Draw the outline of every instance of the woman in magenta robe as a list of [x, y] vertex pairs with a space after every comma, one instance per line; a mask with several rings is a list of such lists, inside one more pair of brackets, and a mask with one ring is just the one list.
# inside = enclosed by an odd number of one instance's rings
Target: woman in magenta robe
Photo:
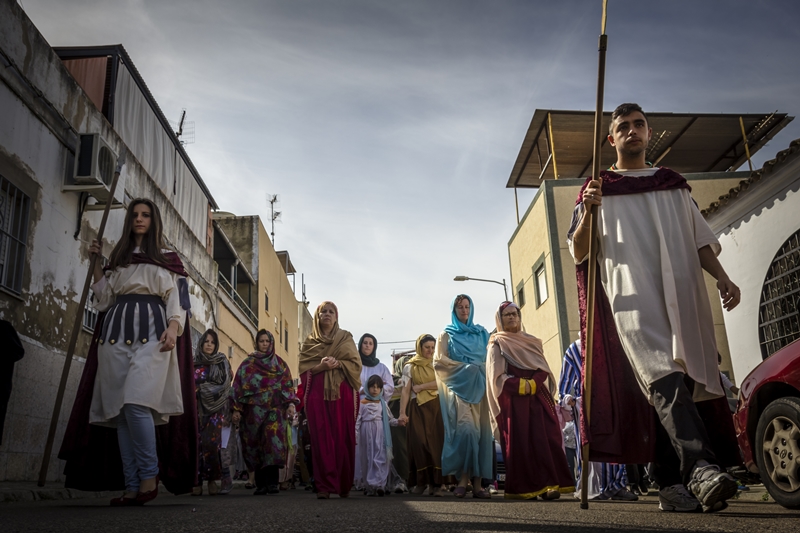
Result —
[[543, 355], [541, 340], [522, 331], [519, 306], [511, 302], [503, 302], [496, 314], [497, 332], [490, 338], [487, 359], [487, 383], [491, 420], [496, 437], [500, 442], [506, 466], [505, 499], [558, 499], [561, 493], [574, 493], [574, 484], [563, 447], [558, 408], [553, 396], [556, 389], [556, 382]]
[[323, 302], [315, 311], [313, 333], [303, 343], [299, 360], [299, 369], [303, 385], [304, 403], [311, 440], [315, 487], [318, 499], [327, 499], [333, 492], [343, 498], [348, 497], [354, 480], [355, 452], [355, 423], [358, 406], [358, 391], [360, 387], [361, 360], [350, 332], [340, 329], [338, 323], [338, 310], [333, 302]]

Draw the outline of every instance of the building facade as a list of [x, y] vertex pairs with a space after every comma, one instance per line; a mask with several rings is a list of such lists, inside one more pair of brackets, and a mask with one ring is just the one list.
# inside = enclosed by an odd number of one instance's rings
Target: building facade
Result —
[[[97, 236], [103, 206], [109, 201], [112, 205], [103, 241], [107, 255], [121, 233], [125, 208], [133, 197], [152, 198], [162, 213], [166, 245], [180, 255], [190, 275], [189, 286], [192, 309], [191, 326], [193, 337], [217, 323], [217, 265], [212, 256], [211, 212], [217, 205], [122, 46], [53, 50], [16, 2], [0, 2], [0, 238], [0, 317], [10, 322], [21, 336], [26, 356], [16, 364], [0, 456], [0, 480], [32, 480], [37, 478], [75, 315], [84, 317], [72, 362], [47, 475], [48, 480], [60, 480], [64, 468], [56, 458], [98, 315], [91, 305], [79, 310], [79, 302], [89, 265], [88, 244]], [[92, 183], [76, 180], [76, 158], [82, 158], [89, 133], [101, 149], [87, 159], [102, 179]], [[105, 171], [123, 149], [129, 150], [114, 197], [110, 199]]]
[[800, 338], [800, 138], [757, 170], [738, 183], [719, 199], [706, 206], [703, 212], [722, 245], [720, 260], [731, 278], [739, 285], [742, 294], [740, 306], [725, 315], [725, 325], [734, 372], [740, 381], [759, 363], [784, 346]]

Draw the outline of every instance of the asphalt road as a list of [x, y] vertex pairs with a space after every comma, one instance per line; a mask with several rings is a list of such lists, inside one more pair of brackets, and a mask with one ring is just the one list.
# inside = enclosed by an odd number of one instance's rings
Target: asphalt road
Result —
[[727, 510], [714, 514], [691, 514], [663, 513], [659, 511], [656, 497], [648, 496], [637, 502], [591, 502], [590, 509], [581, 511], [578, 502], [570, 497], [555, 501], [508, 501], [497, 496], [491, 501], [459, 500], [451, 496], [439, 499], [423, 496], [397, 495], [381, 498], [369, 498], [356, 493], [347, 499], [318, 500], [308, 491], [291, 491], [269, 496], [253, 496], [249, 490], [237, 489], [227, 496], [201, 497], [163, 495], [142, 508], [110, 508], [108, 498], [0, 504], [0, 531], [4, 533], [29, 532], [188, 532], [253, 533], [263, 531], [347, 532], [364, 531], [379, 533], [434, 531], [438, 533], [455, 532], [509, 532], [516, 531], [568, 533], [684, 531], [761, 533], [796, 531], [800, 523], [800, 511], [789, 511], [772, 502], [733, 500]]

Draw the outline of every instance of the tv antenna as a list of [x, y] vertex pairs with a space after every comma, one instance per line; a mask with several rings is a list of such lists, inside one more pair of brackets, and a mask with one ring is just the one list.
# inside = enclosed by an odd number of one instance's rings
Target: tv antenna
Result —
[[275, 225], [276, 221], [280, 223], [280, 219], [282, 212], [280, 211], [276, 211], [276, 207], [279, 202], [279, 198], [278, 194], [267, 194], [269, 205], [270, 203], [271, 217], [270, 215], [271, 223], [271, 234], [273, 249], [275, 245]]
[[183, 107], [180, 118], [177, 124], [171, 121], [170, 124], [174, 129], [174, 133], [182, 146], [186, 146], [195, 142], [195, 121], [186, 121], [187, 110]]

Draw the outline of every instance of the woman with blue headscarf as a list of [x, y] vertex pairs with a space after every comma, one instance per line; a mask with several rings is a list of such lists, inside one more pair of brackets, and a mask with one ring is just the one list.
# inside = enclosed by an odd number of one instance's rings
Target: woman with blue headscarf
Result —
[[473, 323], [474, 311], [471, 298], [466, 295], [460, 295], [455, 298], [451, 307], [451, 322], [439, 336], [433, 361], [445, 431], [445, 437], [441, 463], [443, 476], [451, 475], [460, 481], [455, 491], [456, 497], [464, 498], [467, 486], [472, 477], [474, 498], [490, 499], [489, 493], [481, 488], [481, 478], [492, 478], [492, 456], [494, 452], [493, 439], [486, 393], [486, 360], [489, 333], [481, 326]]

